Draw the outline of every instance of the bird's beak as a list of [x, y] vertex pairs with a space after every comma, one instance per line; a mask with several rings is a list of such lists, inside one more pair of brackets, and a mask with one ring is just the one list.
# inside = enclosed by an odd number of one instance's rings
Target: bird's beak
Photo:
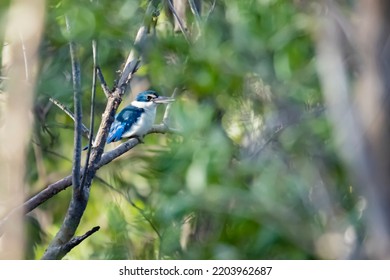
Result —
[[176, 100], [170, 97], [160, 96], [154, 99], [153, 100], [154, 103], [160, 104], [164, 104], [169, 103], [174, 101]]

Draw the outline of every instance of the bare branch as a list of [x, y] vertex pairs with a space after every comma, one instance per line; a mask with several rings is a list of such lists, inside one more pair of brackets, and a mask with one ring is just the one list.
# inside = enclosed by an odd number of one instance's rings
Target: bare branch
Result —
[[214, 10], [216, 5], [216, 0], [213, 0], [213, 3], [206, 16], [205, 19], [207, 21], [209, 17]]
[[92, 230], [87, 231], [84, 235], [80, 236], [73, 237], [70, 241], [63, 245], [61, 248], [55, 250], [58, 250], [58, 255], [59, 259], [63, 257], [68, 253], [75, 247], [85, 240], [87, 238], [96, 232], [100, 229], [100, 226], [96, 226], [91, 229]]
[[[81, 97], [82, 93], [81, 88], [81, 77], [80, 64], [78, 56], [76, 44], [71, 40], [69, 44], [70, 56], [71, 54], [72, 74], [73, 88], [74, 94], [73, 96], [74, 100], [74, 104], [75, 116], [74, 120], [75, 124], [74, 129], [74, 143], [73, 166], [72, 172], [74, 192], [75, 196], [80, 196], [80, 180], [81, 158], [81, 142], [82, 120]], [[71, 33], [71, 28], [69, 20], [67, 16], [65, 17], [67, 30], [70, 35]]]
[[[168, 126], [169, 126], [170, 120], [169, 121], [170, 114], [172, 103], [169, 103], [166, 107], [164, 114], [162, 123]], [[177, 88], [175, 88], [171, 97], [174, 99], [175, 98], [176, 98], [179, 93], [179, 89]]]
[[[57, 100], [51, 97], [49, 100], [59, 108], [63, 111], [74, 121], [75, 121], [75, 118], [73, 112], [72, 112], [63, 104]], [[81, 131], [84, 137], [86, 137], [88, 140], [89, 138], [89, 129], [83, 124], [81, 124]]]
[[200, 14], [201, 12], [199, 8], [200, 7], [200, 3], [198, 0], [196, 4], [194, 0], [188, 0], [190, 8], [195, 17], [195, 19], [199, 33], [200, 35], [201, 29], [201, 18]]
[[99, 78], [102, 89], [105, 94], [107, 98], [111, 95], [111, 92], [108, 87], [105, 80], [102, 72], [99, 66], [96, 66], [96, 73], [98, 78]]
[[91, 102], [90, 123], [90, 130], [88, 148], [83, 175], [81, 186], [83, 187], [85, 185], [86, 171], [88, 170], [89, 162], [91, 151], [92, 143], [94, 128], [94, 124], [95, 104], [96, 86], [97, 66], [97, 48], [96, 41], [94, 40], [92, 42], [93, 62], [92, 89], [91, 98]]
[[96, 232], [100, 229], [100, 226], [96, 226], [91, 229], [92, 230], [87, 231], [84, 235], [80, 236], [73, 237], [70, 242], [69, 242], [65, 245], [65, 249], [68, 252], [76, 246], [78, 245], [87, 238]]
[[172, 0], [167, 0], [168, 4], [170, 9], [177, 21], [184, 37], [189, 44], [190, 42], [185, 26], [184, 28], [184, 25], [182, 19], [180, 18], [173, 5], [171, 1]]
[[121, 72], [121, 76], [118, 83], [117, 87], [125, 89], [130, 80], [132, 75], [137, 71], [140, 66], [140, 56], [137, 51], [142, 48], [142, 45], [146, 38], [149, 28], [149, 26], [152, 22], [152, 18], [157, 15], [157, 7], [160, 1], [153, 0], [150, 1], [145, 14], [145, 18], [143, 24], [139, 29], [136, 36], [134, 43], [134, 47], [131, 51], [128, 56], [125, 64]]
[[[128, 74], [132, 71], [129, 71], [127, 74], [125, 70], [129, 67], [127, 66], [135, 60], [139, 60], [135, 58], [137, 58], [136, 51], [136, 49], [132, 49], [128, 56], [125, 64], [123, 68], [121, 77], [118, 84], [124, 83], [128, 78], [129, 77], [125, 75]], [[139, 47], [146, 37], [147, 33], [147, 27], [143, 25], [143, 26], [140, 27], [137, 33], [134, 43], [134, 48]]]
[[139, 59], [135, 59], [130, 62], [131, 63], [126, 64], [126, 65], [121, 75], [118, 85], [119, 88], [125, 88], [129, 82], [133, 74], [139, 69], [140, 65], [140, 61]]
[[163, 123], [162, 124], [154, 125], [149, 132], [150, 133], [168, 134], [166, 133], [174, 134], [181, 134], [182, 132], [180, 129], [174, 128], [167, 126], [167, 124]]

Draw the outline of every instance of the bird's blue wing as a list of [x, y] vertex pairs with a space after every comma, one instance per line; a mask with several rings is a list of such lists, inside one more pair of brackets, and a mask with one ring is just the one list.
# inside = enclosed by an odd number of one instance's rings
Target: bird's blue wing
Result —
[[122, 135], [128, 131], [134, 123], [136, 123], [139, 118], [144, 111], [144, 109], [135, 107], [130, 105], [130, 106], [125, 107], [122, 111], [115, 116], [115, 120], [111, 126], [107, 139], [107, 143], [115, 142], [120, 140], [122, 137]]

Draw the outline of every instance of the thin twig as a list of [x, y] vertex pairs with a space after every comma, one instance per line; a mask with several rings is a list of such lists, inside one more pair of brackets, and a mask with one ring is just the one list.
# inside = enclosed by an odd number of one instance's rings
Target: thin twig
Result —
[[112, 94], [107, 85], [102, 72], [99, 66], [96, 66], [96, 73], [98, 78], [99, 78], [101, 86], [102, 89], [107, 98]]
[[68, 252], [73, 248], [78, 245], [87, 238], [96, 232], [100, 229], [100, 226], [96, 226], [91, 229], [92, 230], [87, 231], [84, 235], [80, 236], [73, 237], [70, 242], [67, 243], [69, 244], [66, 244], [66, 247], [69, 248]]
[[129, 79], [128, 74], [132, 72], [130, 71], [126, 71], [126, 69], [129, 69], [128, 65], [133, 62], [139, 60], [139, 57], [137, 57], [137, 50], [136, 52], [137, 47], [141, 47], [140, 46], [145, 39], [147, 35], [147, 27], [143, 25], [139, 29], [135, 38], [134, 45], [134, 47], [130, 52], [128, 56], [125, 64], [121, 72], [122, 73], [120, 78], [119, 81], [118, 85], [122, 84], [127, 80]]
[[50, 97], [49, 100], [63, 111], [74, 121], [75, 120], [73, 112], [72, 112], [63, 104], [59, 101], [54, 98]]
[[[80, 192], [80, 183], [81, 155], [81, 142], [82, 120], [81, 97], [82, 93], [81, 88], [81, 79], [80, 62], [79, 62], [77, 46], [73, 41], [69, 41], [69, 48], [71, 57], [72, 71], [73, 90], [74, 94], [73, 96], [74, 102], [74, 112], [75, 116], [74, 120], [75, 124], [74, 129], [74, 146], [73, 161], [72, 176], [74, 193], [77, 196], [83, 195]], [[65, 17], [67, 30], [70, 35], [71, 33], [71, 28], [68, 16]]]
[[[166, 107], [163, 118], [162, 123], [168, 126], [169, 128], [169, 120], [171, 109], [171, 107], [173, 103], [169, 103]], [[176, 98], [179, 93], [179, 89], [177, 88], [175, 88], [173, 92], [171, 97], [174, 99]]]
[[188, 0], [190, 8], [195, 17], [195, 19], [199, 33], [200, 36], [201, 30], [201, 19], [200, 12], [194, 1], [195, 0]]
[[212, 5], [205, 18], [205, 21], [207, 21], [209, 17], [214, 10], [216, 5], [216, 0], [214, 0]]
[[65, 156], [55, 151], [50, 150], [46, 149], [43, 149], [44, 152], [48, 154], [50, 154], [54, 156], [64, 160], [71, 163], [72, 161], [72, 159]]
[[62, 246], [60, 250], [61, 252], [58, 256], [59, 259], [66, 255], [68, 253], [75, 247], [85, 240], [87, 238], [96, 232], [100, 229], [100, 226], [96, 226], [91, 229], [92, 230], [87, 231], [84, 235], [80, 236], [76, 236], [74, 237], [68, 242]]
[[95, 104], [96, 86], [97, 66], [97, 47], [96, 42], [94, 39], [92, 42], [93, 62], [93, 66], [92, 85], [91, 100], [90, 121], [90, 129], [88, 148], [83, 175], [81, 186], [83, 188], [85, 184], [86, 172], [88, 169], [89, 161], [91, 152], [93, 135], [94, 131], [94, 124]]
[[181, 18], [180, 18], [175, 9], [171, 1], [172, 0], [167, 0], [169, 7], [171, 11], [177, 20], [181, 31], [182, 31], [184, 37], [187, 42], [190, 43], [190, 41], [187, 33]]
[[125, 88], [129, 82], [133, 74], [139, 69], [140, 65], [140, 60], [138, 59], [134, 59], [134, 60], [127, 64], [126, 65], [122, 73], [118, 83], [118, 87], [121, 88]]
[[[75, 121], [75, 118], [73, 112], [72, 112], [63, 104], [57, 100], [51, 97], [50, 96], [50, 101], [63, 111], [74, 121]], [[81, 126], [83, 136], [89, 139], [89, 130], [83, 123]]]

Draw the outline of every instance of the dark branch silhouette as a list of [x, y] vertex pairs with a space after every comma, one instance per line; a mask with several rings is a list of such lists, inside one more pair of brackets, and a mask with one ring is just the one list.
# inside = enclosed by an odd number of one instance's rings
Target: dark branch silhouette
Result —
[[67, 243], [62, 247], [58, 248], [58, 257], [61, 258], [63, 257], [75, 247], [85, 240], [87, 238], [99, 230], [101, 228], [98, 226], [96, 226], [91, 229], [92, 230], [87, 231], [84, 235], [80, 236], [76, 236], [74, 237]]

